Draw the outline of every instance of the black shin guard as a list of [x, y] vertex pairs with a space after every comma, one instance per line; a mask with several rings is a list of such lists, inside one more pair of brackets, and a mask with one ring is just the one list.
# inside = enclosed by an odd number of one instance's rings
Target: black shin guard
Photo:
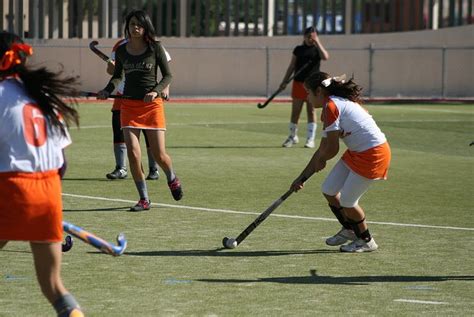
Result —
[[361, 219], [363, 220], [358, 221], [354, 221], [350, 219], [348, 221], [351, 226], [352, 229], [357, 237], [366, 241], [368, 241], [371, 239], [371, 235], [370, 234], [369, 229], [364, 230], [366, 231], [361, 232], [361, 230], [359, 228], [359, 224], [365, 221], [365, 218]]
[[340, 223], [345, 229], [352, 230], [352, 226], [351, 225], [345, 218], [342, 213], [342, 207], [336, 207], [330, 204], [329, 205], [329, 206], [331, 210], [336, 217]]

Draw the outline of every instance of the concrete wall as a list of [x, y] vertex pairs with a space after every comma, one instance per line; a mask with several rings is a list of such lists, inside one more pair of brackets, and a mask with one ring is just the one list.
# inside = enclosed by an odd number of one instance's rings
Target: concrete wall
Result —
[[[354, 74], [356, 81], [365, 88], [365, 94], [372, 97], [474, 97], [474, 25], [436, 30], [395, 33], [348, 35], [322, 35], [320, 39], [330, 54], [330, 60], [322, 63], [322, 70], [334, 74]], [[163, 38], [163, 43], [172, 56], [171, 69], [174, 76], [171, 91], [174, 96], [267, 96], [277, 88], [283, 77], [290, 60], [293, 47], [301, 43], [303, 37], [297, 36], [278, 37], [181, 38]], [[30, 42], [36, 50], [31, 63], [45, 65], [57, 69], [62, 67], [66, 73], [80, 75], [84, 91], [97, 91], [104, 88], [109, 78], [105, 71], [105, 63], [92, 53], [87, 46], [92, 39], [56, 40], [37, 40]], [[108, 55], [116, 40], [112, 39], [100, 39], [99, 47]], [[289, 87], [282, 95], [288, 95], [290, 91]]]

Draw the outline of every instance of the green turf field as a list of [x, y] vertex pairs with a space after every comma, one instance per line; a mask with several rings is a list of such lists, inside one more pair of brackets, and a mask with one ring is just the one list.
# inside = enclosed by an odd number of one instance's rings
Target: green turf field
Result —
[[[388, 181], [376, 183], [362, 199], [372, 233], [379, 246], [378, 252], [361, 254], [341, 254], [338, 249], [325, 246], [324, 239], [340, 230], [320, 193], [320, 184], [335, 162], [331, 160], [326, 169], [309, 180], [304, 190], [291, 196], [235, 250], [221, 250], [221, 241], [224, 236], [235, 237], [288, 188], [313, 154], [313, 150], [303, 148], [302, 144], [290, 149], [280, 148], [286, 136], [290, 111], [288, 104], [273, 104], [259, 111], [255, 104], [167, 104], [167, 147], [186, 192], [183, 200], [177, 203], [171, 197], [164, 179], [148, 182], [152, 209], [143, 213], [126, 212], [138, 199], [133, 180], [107, 181], [104, 176], [114, 168], [110, 104], [80, 104], [81, 128], [72, 130], [73, 145], [67, 149], [69, 168], [64, 183], [64, 218], [110, 241], [120, 232], [125, 232], [129, 244], [125, 254], [116, 258], [104, 254], [76, 239], [74, 246], [63, 258], [63, 277], [65, 284], [80, 302], [87, 316], [454, 316], [471, 315], [474, 308], [474, 146], [468, 146], [474, 139], [474, 105], [367, 105], [369, 110], [387, 136], [392, 148], [392, 164]], [[0, 316], [53, 316], [53, 310], [41, 294], [35, 278], [28, 244], [15, 242], [7, 245], [0, 255]], [[305, 124], [300, 124], [300, 137], [304, 144]]]

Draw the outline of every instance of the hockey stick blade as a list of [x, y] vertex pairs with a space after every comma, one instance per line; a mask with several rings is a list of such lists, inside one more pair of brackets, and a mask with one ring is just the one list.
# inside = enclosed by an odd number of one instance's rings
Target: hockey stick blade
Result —
[[95, 40], [91, 42], [90, 41], [89, 47], [93, 52], [103, 60], [107, 62], [111, 61], [111, 59], [105, 54], [97, 48], [95, 47], [99, 44], [97, 40], [96, 42]]
[[[289, 84], [294, 78], [300, 74], [307, 68], [311, 65], [312, 65], [313, 61], [311, 60], [310, 60], [299, 69], [298, 72], [294, 73], [289, 79], [285, 81], [285, 86]], [[278, 94], [284, 90], [284, 89], [279, 88], [262, 104], [260, 103], [256, 104], [259, 109], [265, 108]]]
[[[277, 208], [294, 192], [291, 188], [284, 194], [275, 201], [262, 213], [245, 229], [239, 234], [235, 240], [238, 246], [241, 242], [245, 240], [248, 235], [249, 235]], [[223, 240], [223, 246], [226, 248], [230, 248], [226, 240], [230, 240], [225, 238]], [[234, 241], [234, 239], [231, 240]]]
[[120, 233], [117, 237], [117, 244], [119, 245], [114, 245], [77, 226], [73, 224], [64, 221], [62, 222], [63, 230], [72, 235], [100, 250], [102, 252], [114, 256], [118, 256], [122, 254], [125, 250], [127, 246], [127, 241], [124, 234]]
[[73, 244], [73, 240], [71, 236], [69, 235], [67, 235], [66, 239], [65, 237], [65, 241], [62, 245], [62, 252], [67, 252], [72, 248]]
[[283, 89], [279, 89], [273, 93], [263, 104], [259, 103], [257, 105], [258, 108], [260, 109], [264, 108], [279, 94], [282, 90]]

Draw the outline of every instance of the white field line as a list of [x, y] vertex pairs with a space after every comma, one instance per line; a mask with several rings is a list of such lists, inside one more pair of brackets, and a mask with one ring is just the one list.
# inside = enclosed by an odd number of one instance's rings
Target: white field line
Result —
[[[254, 122], [220, 122], [216, 121], [214, 122], [204, 122], [182, 123], [167, 123], [168, 126], [188, 126], [211, 125], [237, 125], [258, 124], [273, 124], [286, 123], [286, 121], [276, 121]], [[418, 123], [437, 122], [441, 123], [442, 122], [464, 122], [469, 120], [450, 119], [448, 120], [444, 119], [436, 120], [427, 120], [423, 119], [417, 120], [418, 119], [409, 120], [411, 119], [396, 120], [398, 119], [392, 120], [386, 120], [380, 119], [379, 122], [389, 122], [404, 123], [402, 122], [411, 123]], [[76, 126], [71, 126], [70, 129], [99, 129], [108, 128], [106, 129], [112, 128], [111, 125], [93, 125], [89, 126], [80, 126], [80, 128], [74, 127]]]
[[[225, 213], [234, 214], [257, 215], [261, 214], [258, 212], [254, 212], [238, 211], [226, 209], [219, 209], [211, 208], [197, 207], [182, 205], [177, 205], [157, 203], [152, 203], [151, 206], [158, 206], [171, 208], [195, 210], [200, 211]], [[425, 228], [440, 229], [453, 230], [474, 231], [474, 228], [443, 226], [428, 225], [385, 222], [368, 221], [367, 223], [372, 224], [393, 226], [408, 227]], [[67, 193], [64, 193], [61, 195], [70, 197], [94, 200], [110, 201], [115, 202], [136, 203], [136, 201], [91, 196], [71, 194]], [[334, 222], [338, 220], [331, 218], [315, 217], [301, 216], [293, 215], [275, 214], [271, 214], [272, 217], [278, 217], [285, 218], [298, 219], [322, 221], [330, 221]]]
[[382, 106], [376, 105], [378, 106], [372, 106], [374, 110], [375, 109], [379, 109], [383, 108], [388, 109], [398, 109], [411, 111], [430, 112], [446, 113], [463, 114], [468, 114], [472, 115], [474, 113], [471, 109], [467, 110], [445, 109], [421, 108], [409, 106], [404, 107], [402, 106]]
[[406, 299], [405, 299], [396, 299], [393, 301], [398, 302], [403, 302], [410, 303], [423, 304], [440, 305], [444, 305], [449, 303], [445, 302], [429, 301], [420, 300]]

